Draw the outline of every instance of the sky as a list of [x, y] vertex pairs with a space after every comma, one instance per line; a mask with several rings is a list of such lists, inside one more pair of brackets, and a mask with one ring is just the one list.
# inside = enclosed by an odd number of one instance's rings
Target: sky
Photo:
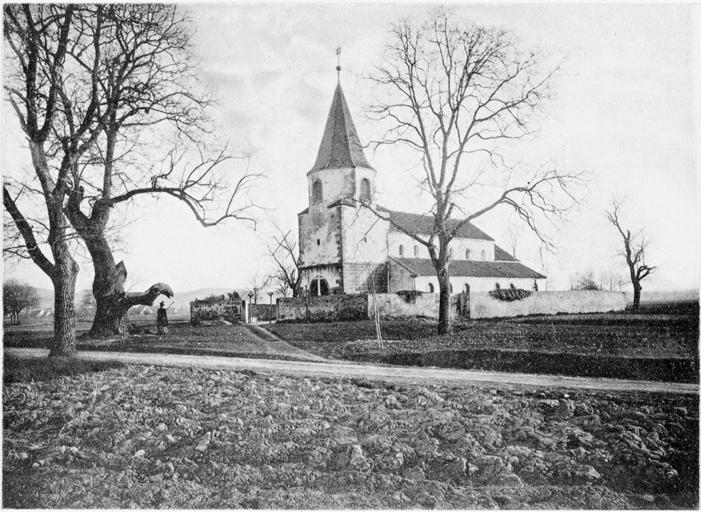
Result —
[[[591, 180], [579, 206], [567, 215], [565, 226], [549, 233], [558, 252], [541, 253], [536, 237], [520, 226], [517, 257], [549, 277], [548, 289], [567, 289], [574, 273], [615, 271], [624, 276], [623, 260], [617, 255], [621, 241], [603, 213], [614, 196], [624, 200], [622, 220], [634, 230], [643, 227], [650, 243], [647, 261], [659, 268], [644, 284], [646, 290], [686, 289], [698, 286], [700, 276], [701, 232], [699, 224], [699, 119], [699, 78], [701, 74], [701, 8], [686, 4], [462, 4], [452, 6], [455, 17], [511, 32], [525, 51], [536, 47], [546, 54], [545, 64], [562, 63], [552, 82], [553, 94], [539, 119], [537, 136], [514, 147], [523, 161], [534, 166], [547, 162], [567, 171], [588, 171]], [[342, 47], [341, 82], [362, 142], [381, 136], [380, 127], [364, 113], [379, 92], [364, 78], [380, 60], [391, 26], [403, 18], [422, 19], [433, 6], [425, 4], [360, 3], [294, 4], [217, 4], [184, 4], [195, 26], [195, 53], [201, 70], [200, 78], [219, 101], [212, 114], [220, 133], [238, 154], [249, 154], [251, 168], [267, 175], [254, 196], [264, 207], [257, 224], [231, 222], [211, 228], [202, 228], [183, 205], [165, 198], [158, 201], [142, 199], [114, 216], [125, 223], [116, 255], [128, 268], [127, 289], [139, 291], [158, 281], [170, 283], [175, 292], [206, 288], [244, 288], [273, 267], [266, 248], [275, 224], [296, 233], [296, 214], [307, 206], [306, 174], [314, 162], [336, 83], [336, 47]], [[410, 153], [395, 146], [366, 154], [377, 172], [379, 200], [386, 207], [407, 211], [426, 211], [430, 204], [409, 176], [415, 161]], [[17, 168], [29, 159], [7, 103], [3, 104], [3, 168]], [[504, 211], [495, 211], [474, 222], [510, 251], [509, 225], [519, 225]], [[4, 265], [5, 278], [12, 276], [49, 289], [50, 281], [33, 264]], [[89, 289], [93, 274], [89, 260], [82, 260], [77, 289]]]

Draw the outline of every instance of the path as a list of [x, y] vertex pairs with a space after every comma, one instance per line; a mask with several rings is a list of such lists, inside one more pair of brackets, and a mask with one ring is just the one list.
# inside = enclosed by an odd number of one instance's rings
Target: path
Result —
[[[78, 355], [81, 359], [93, 361], [116, 361], [125, 363], [183, 367], [199, 367], [223, 370], [253, 370], [260, 373], [272, 373], [299, 376], [350, 378], [362, 378], [392, 382], [434, 384], [506, 384], [554, 388], [598, 390], [605, 391], [660, 392], [682, 394], [699, 394], [699, 384], [575, 377], [433, 368], [402, 367], [338, 362], [312, 362], [209, 356], [112, 352], [99, 352], [79, 351]], [[5, 354], [26, 358], [42, 358], [48, 355], [47, 349], [5, 348]]]

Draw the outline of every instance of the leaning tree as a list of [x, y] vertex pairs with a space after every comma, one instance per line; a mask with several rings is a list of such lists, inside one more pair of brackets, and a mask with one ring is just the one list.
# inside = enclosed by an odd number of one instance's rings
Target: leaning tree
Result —
[[[96, 311], [90, 335], [102, 335], [122, 332], [124, 316], [132, 305], [152, 303], [159, 294], [172, 295], [172, 289], [166, 284], [158, 282], [142, 293], [125, 293], [124, 286], [127, 275], [125, 263], [115, 261], [110, 242], [109, 229], [113, 209], [143, 196], [165, 196], [184, 203], [203, 226], [211, 226], [228, 219], [252, 220], [250, 209], [254, 206], [247, 193], [257, 174], [249, 172], [247, 165], [234, 171], [227, 165], [232, 159], [225, 145], [219, 144], [206, 114], [213, 103], [199, 83], [191, 49], [193, 28], [179, 6], [162, 4], [100, 4], [77, 6], [6, 6], [6, 40], [12, 51], [10, 55], [22, 71], [32, 54], [53, 55], [58, 24], [68, 10], [73, 14], [66, 28], [66, 44], [62, 54], [62, 65], [51, 69], [39, 62], [36, 88], [41, 98], [54, 91], [53, 114], [44, 143], [44, 158], [50, 166], [65, 162], [61, 210], [87, 248], [94, 267], [93, 291], [96, 301]], [[18, 87], [8, 87], [9, 98], [21, 118], [31, 118], [34, 105]]]
[[656, 266], [650, 266], [645, 263], [645, 259], [648, 243], [642, 230], [635, 233], [623, 226], [619, 218], [621, 206], [620, 202], [614, 199], [610, 209], [606, 211], [607, 217], [609, 221], [616, 229], [620, 235], [623, 243], [623, 248], [619, 254], [625, 258], [633, 290], [633, 308], [636, 309], [639, 307], [642, 288], [641, 282], [655, 270]]
[[519, 140], [532, 133], [532, 118], [549, 94], [549, 84], [554, 71], [540, 72], [536, 52], [523, 53], [507, 32], [457, 22], [451, 12], [439, 8], [433, 11], [424, 23], [406, 21], [394, 26], [382, 62], [368, 78], [384, 92], [384, 99], [370, 107], [370, 115], [388, 126], [384, 136], [370, 145], [402, 145], [417, 153], [422, 167], [421, 186], [432, 198], [433, 229], [427, 236], [396, 223], [384, 212], [367, 203], [363, 205], [427, 248], [439, 282], [440, 300], [438, 329], [442, 334], [450, 329], [449, 302], [449, 244], [464, 225], [500, 206], [511, 207], [545, 245], [551, 245], [540, 225], [543, 217], [552, 221], [559, 217], [576, 202], [572, 186], [584, 178], [580, 173], [571, 174], [544, 167], [532, 172], [523, 172], [507, 163], [499, 144]]

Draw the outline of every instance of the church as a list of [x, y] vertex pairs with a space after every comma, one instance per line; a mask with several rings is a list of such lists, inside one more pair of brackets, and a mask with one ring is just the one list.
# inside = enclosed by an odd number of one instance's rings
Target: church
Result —
[[[334, 94], [315, 163], [307, 173], [308, 207], [298, 214], [300, 287], [302, 292], [315, 296], [332, 294], [377, 293], [393, 293], [406, 290], [416, 290], [428, 293], [438, 293], [438, 280], [427, 249], [400, 230], [396, 226], [418, 235], [429, 235], [433, 226], [433, 217], [424, 215], [388, 210], [375, 203], [375, 184], [377, 173], [366, 158], [339, 80]], [[545, 289], [546, 277], [526, 266], [496, 244], [493, 238], [472, 224], [466, 224], [450, 244], [449, 272], [451, 292], [488, 291], [497, 288]], [[382, 220], [370, 210], [360, 205], [361, 200], [384, 212], [392, 221]]]

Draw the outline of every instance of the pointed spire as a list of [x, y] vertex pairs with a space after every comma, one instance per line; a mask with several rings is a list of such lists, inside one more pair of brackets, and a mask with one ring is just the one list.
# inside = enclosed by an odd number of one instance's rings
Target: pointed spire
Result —
[[336, 88], [316, 160], [311, 171], [330, 168], [359, 167], [371, 168], [365, 156], [344, 95], [339, 81]]

